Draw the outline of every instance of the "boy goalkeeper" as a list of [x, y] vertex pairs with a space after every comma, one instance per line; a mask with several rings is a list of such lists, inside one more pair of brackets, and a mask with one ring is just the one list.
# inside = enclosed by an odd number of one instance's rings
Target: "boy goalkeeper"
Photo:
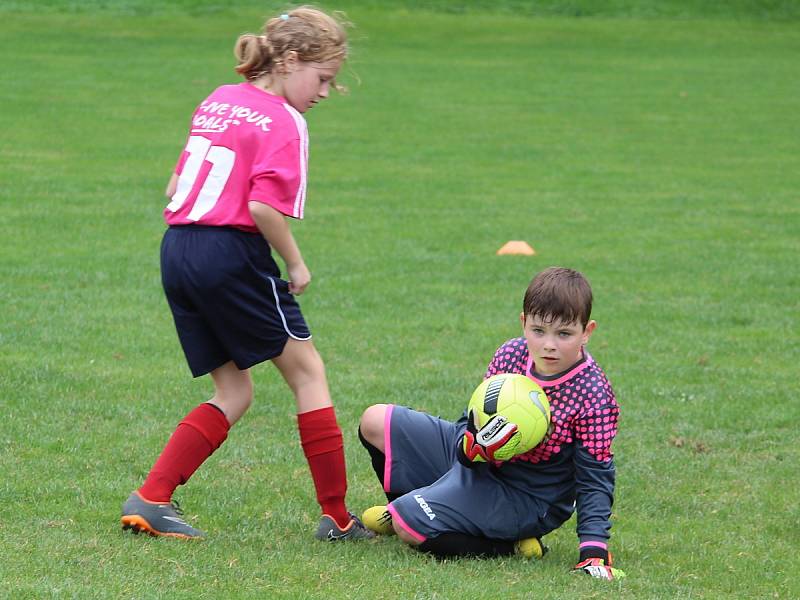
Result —
[[[608, 580], [625, 574], [612, 567], [608, 543], [616, 473], [610, 446], [617, 430], [618, 404], [605, 374], [585, 348], [597, 323], [590, 319], [592, 300], [591, 287], [583, 275], [571, 269], [551, 268], [539, 273], [528, 286], [520, 318], [524, 336], [509, 340], [497, 350], [487, 370], [486, 377], [501, 373], [525, 374], [541, 386], [550, 400], [551, 426], [548, 434], [538, 446], [503, 463], [493, 459], [498, 447], [466, 448], [481, 436], [465, 436], [468, 426], [466, 414], [454, 423], [396, 405], [375, 404], [365, 410], [358, 431], [390, 504], [370, 509], [364, 515], [365, 524], [378, 533], [396, 533], [405, 543], [438, 556], [501, 556], [519, 552], [530, 557], [542, 557], [544, 550], [540, 538], [563, 524], [577, 510], [578, 561], [573, 570]], [[490, 462], [471, 462], [466, 456], [484, 455]]]

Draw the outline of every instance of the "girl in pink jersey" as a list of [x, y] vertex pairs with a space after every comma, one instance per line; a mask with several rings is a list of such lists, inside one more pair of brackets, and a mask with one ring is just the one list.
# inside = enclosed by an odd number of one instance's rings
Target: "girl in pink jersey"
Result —
[[[237, 70], [247, 81], [220, 87], [199, 105], [192, 116], [188, 138], [165, 194], [171, 199], [164, 212], [167, 228], [161, 247], [162, 282], [189, 367], [195, 377], [210, 373], [216, 389], [212, 398], [196, 407], [180, 422], [144, 482], [122, 506], [122, 528], [170, 537], [195, 538], [205, 535], [182, 519], [171, 494], [225, 441], [230, 428], [248, 410], [254, 394], [249, 368], [261, 362], [273, 360], [295, 396], [301, 443], [311, 471], [322, 514], [316, 537], [325, 540], [370, 538], [373, 534], [345, 508], [346, 476], [342, 439], [329, 393], [324, 367], [295, 298], [307, 288], [312, 278], [292, 234], [287, 217], [302, 219], [305, 205], [308, 137], [303, 114], [328, 96], [348, 49], [344, 25], [331, 16], [314, 8], [301, 7], [267, 21], [260, 35], [243, 34], [236, 43]], [[284, 279], [271, 254], [271, 247], [284, 259], [287, 275]]]

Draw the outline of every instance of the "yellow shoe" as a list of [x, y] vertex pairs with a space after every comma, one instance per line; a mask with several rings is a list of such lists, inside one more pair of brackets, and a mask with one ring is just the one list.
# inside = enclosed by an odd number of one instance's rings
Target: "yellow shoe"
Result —
[[538, 538], [532, 537], [517, 541], [516, 548], [517, 552], [526, 558], [531, 559], [541, 559], [546, 553], [548, 549], [541, 542]]
[[388, 511], [386, 505], [374, 506], [365, 510], [362, 516], [362, 521], [367, 528], [376, 533], [382, 535], [393, 535], [395, 532], [392, 523], [392, 519], [391, 515]]

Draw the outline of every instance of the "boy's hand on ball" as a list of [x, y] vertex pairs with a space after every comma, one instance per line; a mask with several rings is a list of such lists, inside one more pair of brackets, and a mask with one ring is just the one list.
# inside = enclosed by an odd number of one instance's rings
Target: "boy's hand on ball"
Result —
[[467, 427], [460, 445], [460, 449], [467, 460], [471, 462], [495, 462], [507, 460], [515, 455], [515, 450], [519, 440], [515, 435], [518, 430], [517, 425], [511, 422], [505, 417], [496, 413], [485, 425], [478, 430], [475, 424], [474, 413], [470, 411]]
[[578, 563], [573, 569], [572, 573], [583, 573], [595, 578], [610, 580], [623, 578], [627, 575], [620, 569], [614, 568], [606, 564], [602, 558], [592, 557], [594, 558], [588, 558]]

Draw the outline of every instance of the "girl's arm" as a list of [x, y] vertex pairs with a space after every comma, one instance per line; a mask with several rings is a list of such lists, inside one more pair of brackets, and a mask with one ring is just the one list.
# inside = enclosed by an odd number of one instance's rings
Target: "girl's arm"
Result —
[[249, 201], [248, 208], [255, 223], [261, 233], [269, 243], [278, 253], [285, 262], [289, 281], [289, 292], [298, 295], [303, 293], [311, 280], [311, 275], [305, 264], [299, 249], [291, 232], [288, 221], [284, 215], [270, 206], [261, 202]]
[[170, 179], [166, 188], [165, 193], [166, 197], [171, 199], [175, 193], [177, 188], [178, 176], [177, 174], [173, 173]]

